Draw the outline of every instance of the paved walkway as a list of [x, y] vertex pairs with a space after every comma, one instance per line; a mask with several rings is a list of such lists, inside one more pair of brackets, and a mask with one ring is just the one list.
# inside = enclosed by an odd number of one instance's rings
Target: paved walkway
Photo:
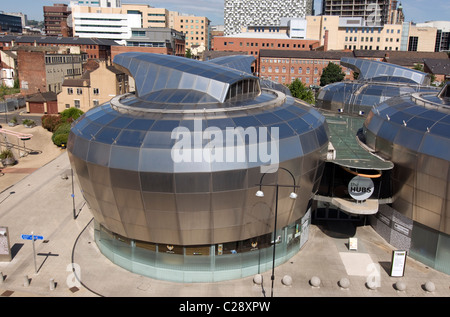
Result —
[[[63, 154], [6, 190], [0, 193], [0, 226], [8, 226], [13, 259], [9, 262], [0, 262], [0, 270], [5, 278], [0, 283], [0, 296], [7, 297], [35, 296], [44, 297], [214, 297], [248, 297], [258, 299], [271, 296], [271, 271], [262, 273], [263, 285], [253, 283], [253, 276], [236, 280], [213, 283], [175, 283], [156, 280], [129, 272], [113, 264], [100, 253], [94, 241], [92, 215], [82, 199], [78, 185], [74, 183], [74, 200], [72, 198], [72, 182], [67, 152]], [[329, 223], [310, 226], [309, 239], [300, 252], [284, 264], [276, 268], [273, 293], [275, 297], [418, 297], [433, 298], [450, 296], [450, 276], [430, 268], [408, 257], [404, 276], [399, 278], [389, 277], [389, 270], [393, 248], [382, 239], [370, 226], [354, 227], [340, 223]], [[35, 242], [35, 254], [32, 241], [21, 239], [21, 234], [32, 233], [45, 237]], [[358, 251], [350, 251], [348, 247], [348, 234], [358, 237]], [[347, 278], [350, 283], [348, 289], [341, 288], [338, 283], [341, 278]], [[425, 291], [424, 284], [429, 281], [433, 282], [436, 289], [432, 292]], [[404, 291], [395, 290], [394, 283], [401, 281], [407, 286]], [[320, 280], [319, 287], [312, 287], [309, 280], [316, 275]], [[280, 282], [287, 275], [293, 280], [289, 287]], [[366, 281], [378, 282], [376, 289], [368, 289]], [[81, 279], [81, 286], [74, 276], [73, 269]], [[51, 278], [55, 284], [55, 288], [50, 290]], [[74, 202], [76, 219], [74, 219]]]

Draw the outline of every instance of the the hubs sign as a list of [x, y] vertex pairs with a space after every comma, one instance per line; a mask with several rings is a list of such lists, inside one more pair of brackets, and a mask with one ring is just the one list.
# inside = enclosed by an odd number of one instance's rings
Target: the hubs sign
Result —
[[369, 178], [358, 176], [356, 176], [349, 182], [348, 187], [348, 191], [351, 197], [355, 199], [356, 200], [360, 201], [368, 199], [373, 193], [374, 191], [374, 185], [373, 181]]

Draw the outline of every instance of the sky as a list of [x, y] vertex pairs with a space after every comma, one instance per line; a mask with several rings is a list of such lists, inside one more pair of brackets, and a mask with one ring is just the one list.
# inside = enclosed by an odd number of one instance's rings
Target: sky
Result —
[[[122, 0], [122, 3], [142, 3], [150, 5], [154, 7], [163, 8], [173, 11], [208, 17], [211, 21], [211, 25], [218, 25], [223, 24], [223, 14], [224, 0], [167, 0], [163, 1], [143, 0]], [[402, 4], [404, 12], [406, 16], [406, 20], [418, 23], [434, 20], [450, 20], [450, 1], [446, 0], [399, 0]], [[43, 21], [43, 11], [42, 7], [46, 5], [52, 5], [55, 3], [69, 3], [69, 0], [18, 0], [14, 1], [8, 0], [1, 0], [0, 11], [9, 12], [21, 12], [28, 15], [28, 19]], [[320, 13], [321, 7], [321, 0], [314, 0], [316, 12], [316, 14]]]

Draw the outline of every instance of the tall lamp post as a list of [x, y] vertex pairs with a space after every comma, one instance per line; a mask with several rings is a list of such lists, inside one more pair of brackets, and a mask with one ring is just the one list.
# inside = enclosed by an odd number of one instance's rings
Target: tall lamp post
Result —
[[263, 184], [262, 182], [264, 177], [266, 173], [263, 174], [260, 180], [259, 186], [259, 190], [255, 193], [257, 197], [264, 197], [264, 194], [262, 190], [262, 186], [267, 186], [276, 187], [275, 210], [273, 240], [273, 249], [272, 272], [271, 279], [272, 283], [271, 288], [271, 297], [273, 297], [274, 280], [275, 278], [274, 274], [275, 264], [275, 257], [276, 237], [277, 221], [278, 201], [278, 197], [279, 187], [292, 187], [294, 191], [290, 193], [289, 197], [292, 199], [296, 199], [298, 195], [294, 192], [297, 190], [295, 189], [301, 187], [296, 185], [295, 178], [291, 172], [285, 168], [281, 167], [278, 168], [288, 172], [291, 176], [293, 180], [293, 185], [271, 184]]

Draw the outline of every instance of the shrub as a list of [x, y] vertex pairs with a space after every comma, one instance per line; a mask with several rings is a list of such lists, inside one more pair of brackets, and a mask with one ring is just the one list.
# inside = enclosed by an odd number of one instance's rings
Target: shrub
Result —
[[22, 125], [29, 126], [34, 126], [35, 124], [34, 120], [26, 119], [24, 119], [22, 123], [24, 124]]
[[54, 132], [52, 136], [52, 140], [55, 145], [60, 146], [62, 145], [60, 144], [67, 144], [68, 136], [71, 128], [71, 124], [69, 123], [61, 123]]
[[13, 152], [10, 149], [6, 149], [0, 152], [0, 159], [13, 158], [14, 158]]
[[63, 144], [67, 144], [68, 138], [68, 134], [57, 134], [52, 137], [52, 139], [55, 145], [60, 146]]
[[62, 122], [72, 122], [78, 119], [84, 112], [81, 110], [77, 108], [71, 107], [71, 108], [66, 109], [60, 113]]
[[51, 132], [54, 132], [61, 123], [61, 117], [58, 115], [51, 115], [47, 114], [41, 117], [42, 127], [46, 129]]

